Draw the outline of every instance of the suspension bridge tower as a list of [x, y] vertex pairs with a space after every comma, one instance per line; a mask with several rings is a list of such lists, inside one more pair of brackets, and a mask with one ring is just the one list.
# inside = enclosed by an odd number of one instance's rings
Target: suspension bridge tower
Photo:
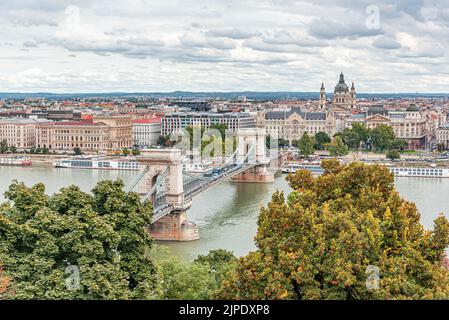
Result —
[[183, 173], [183, 167], [181, 150], [175, 149], [148, 149], [141, 152], [138, 161], [148, 169], [144, 177], [144, 189], [143, 194], [148, 194], [153, 204], [153, 222], [149, 229], [151, 235], [157, 240], [184, 241], [190, 241], [199, 239], [199, 234], [197, 225], [187, 219], [187, 211], [191, 206], [193, 200], [184, 198]]
[[232, 177], [232, 181], [237, 182], [266, 183], [270, 183], [274, 182], [274, 172], [268, 170], [270, 163], [270, 159], [268, 150], [266, 146], [267, 142], [267, 134], [264, 128], [245, 128], [240, 130], [236, 133], [238, 138], [237, 145], [237, 153], [236, 158], [238, 162], [244, 161], [250, 164], [252, 163], [257, 165], [251, 167], [247, 170], [239, 173]]

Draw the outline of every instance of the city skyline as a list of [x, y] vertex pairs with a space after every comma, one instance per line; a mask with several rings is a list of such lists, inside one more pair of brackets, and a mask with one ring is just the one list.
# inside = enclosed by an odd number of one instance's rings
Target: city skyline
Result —
[[318, 92], [322, 81], [330, 94], [341, 70], [345, 73], [348, 84], [355, 81], [359, 93], [449, 93], [449, 58], [444, 49], [449, 38], [449, 5], [424, 0], [404, 1], [321, 1], [319, 5], [311, 1], [163, 1], [131, 1], [129, 6], [123, 7], [119, 1], [44, 1], [22, 0], [18, 1], [2, 1], [0, 8], [4, 14], [1, 19], [0, 92], [100, 93], [121, 92], [171, 92], [175, 91], [198, 92]]

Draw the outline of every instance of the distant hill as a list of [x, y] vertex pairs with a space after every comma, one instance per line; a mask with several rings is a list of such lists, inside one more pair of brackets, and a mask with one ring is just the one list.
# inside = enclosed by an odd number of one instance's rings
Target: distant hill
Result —
[[[65, 93], [61, 94], [40, 92], [36, 93], [0, 93], [0, 99], [10, 98], [11, 99], [37, 98], [58, 99], [87, 98], [113, 98], [122, 97], [126, 98], [133, 97], [169, 98], [201, 99], [210, 98], [233, 99], [244, 96], [250, 99], [255, 99], [259, 100], [266, 99], [287, 99], [291, 98], [302, 99], [316, 99], [320, 96], [318, 92], [233, 92], [194, 92], [176, 91], [167, 93], [159, 92], [148, 93], [142, 92], [129, 93], [125, 92], [97, 93]], [[386, 99], [391, 98], [414, 98], [418, 97], [435, 98], [449, 98], [449, 93], [389, 93], [367, 94], [360, 93], [356, 97], [363, 99], [382, 98]]]

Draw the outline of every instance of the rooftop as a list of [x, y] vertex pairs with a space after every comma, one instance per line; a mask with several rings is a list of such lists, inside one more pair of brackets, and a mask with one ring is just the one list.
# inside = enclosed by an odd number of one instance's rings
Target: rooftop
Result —
[[273, 111], [267, 112], [266, 116], [264, 117], [267, 119], [276, 120], [282, 120], [286, 119], [295, 113], [299, 115], [303, 118], [309, 120], [325, 120], [326, 118], [326, 113], [324, 112], [306, 112], [302, 111], [299, 107], [294, 107], [287, 111]]
[[161, 123], [161, 117], [154, 117], [156, 118], [141, 119], [137, 119], [132, 121], [133, 124], [144, 124], [157, 123]]

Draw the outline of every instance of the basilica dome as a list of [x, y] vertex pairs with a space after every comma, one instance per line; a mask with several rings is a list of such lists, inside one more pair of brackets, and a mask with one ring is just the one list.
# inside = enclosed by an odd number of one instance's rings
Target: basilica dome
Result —
[[345, 82], [343, 72], [342, 74], [341, 72], [340, 77], [338, 84], [335, 87], [334, 93], [342, 93], [349, 92], [349, 88]]

